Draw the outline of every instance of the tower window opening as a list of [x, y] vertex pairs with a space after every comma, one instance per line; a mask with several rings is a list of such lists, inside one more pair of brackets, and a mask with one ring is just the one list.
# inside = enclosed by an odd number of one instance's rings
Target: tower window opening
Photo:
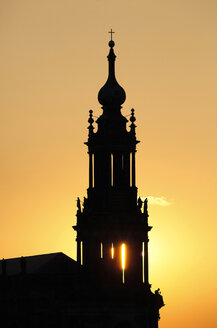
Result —
[[144, 242], [142, 242], [142, 282], [144, 283], [145, 282], [145, 278], [144, 265], [145, 252], [144, 247]]
[[81, 258], [81, 265], [83, 265], [83, 243], [81, 240], [80, 244]]
[[114, 246], [112, 242], [111, 251], [111, 258], [114, 259]]
[[125, 274], [126, 258], [126, 247], [124, 243], [121, 246], [121, 258], [122, 274], [122, 282], [124, 285], [125, 281]]
[[103, 243], [101, 243], [100, 246], [100, 256], [102, 260], [103, 258]]
[[113, 154], [111, 154], [111, 185], [113, 188], [113, 165], [114, 159], [113, 158]]
[[130, 187], [132, 187], [132, 153], [130, 153], [130, 166], [129, 170], [130, 174]]

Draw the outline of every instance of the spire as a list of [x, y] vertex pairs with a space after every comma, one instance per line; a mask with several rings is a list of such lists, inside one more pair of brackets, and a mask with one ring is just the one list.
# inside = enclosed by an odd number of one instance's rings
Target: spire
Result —
[[100, 90], [98, 94], [98, 100], [101, 105], [103, 105], [103, 109], [108, 108], [111, 110], [120, 109], [126, 98], [126, 95], [124, 90], [118, 83], [115, 76], [115, 62], [116, 56], [113, 49], [115, 45], [114, 41], [112, 39], [112, 34], [114, 33], [111, 28], [110, 34], [111, 32], [111, 39], [108, 44], [110, 48], [110, 50], [108, 56], [107, 56], [109, 64], [108, 77], [108, 78], [105, 84]]

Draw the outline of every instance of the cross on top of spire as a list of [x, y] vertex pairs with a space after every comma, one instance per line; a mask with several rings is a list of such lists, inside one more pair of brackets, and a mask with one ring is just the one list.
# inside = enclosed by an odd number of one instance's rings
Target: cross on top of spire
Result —
[[114, 40], [112, 38], [112, 34], [116, 32], [113, 32], [112, 29], [110, 30], [112, 31], [107, 32], [111, 34], [111, 40]]

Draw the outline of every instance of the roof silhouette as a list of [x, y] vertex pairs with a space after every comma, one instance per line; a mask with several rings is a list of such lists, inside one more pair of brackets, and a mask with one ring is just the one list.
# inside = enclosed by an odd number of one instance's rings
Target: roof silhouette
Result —
[[[25, 261], [25, 274], [49, 274], [72, 273], [76, 273], [77, 267], [77, 262], [72, 259], [63, 253], [61, 252], [56, 252], [58, 253], [43, 254], [31, 256], [13, 258], [5, 259], [6, 271], [6, 275], [16, 275], [21, 274], [22, 270], [21, 266], [22, 260]], [[0, 270], [0, 274], [2, 274], [2, 261], [1, 259]]]

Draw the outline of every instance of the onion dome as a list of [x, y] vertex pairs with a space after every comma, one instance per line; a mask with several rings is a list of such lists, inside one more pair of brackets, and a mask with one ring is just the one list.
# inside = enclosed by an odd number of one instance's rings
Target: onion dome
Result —
[[126, 94], [124, 90], [118, 83], [115, 76], [115, 62], [116, 56], [114, 52], [113, 48], [115, 45], [114, 41], [111, 39], [108, 44], [110, 48], [109, 55], [107, 56], [109, 64], [109, 73], [108, 78], [105, 84], [100, 90], [98, 94], [98, 100], [101, 105], [103, 105], [103, 108], [108, 107], [112, 109], [119, 108], [124, 103], [126, 98]]

